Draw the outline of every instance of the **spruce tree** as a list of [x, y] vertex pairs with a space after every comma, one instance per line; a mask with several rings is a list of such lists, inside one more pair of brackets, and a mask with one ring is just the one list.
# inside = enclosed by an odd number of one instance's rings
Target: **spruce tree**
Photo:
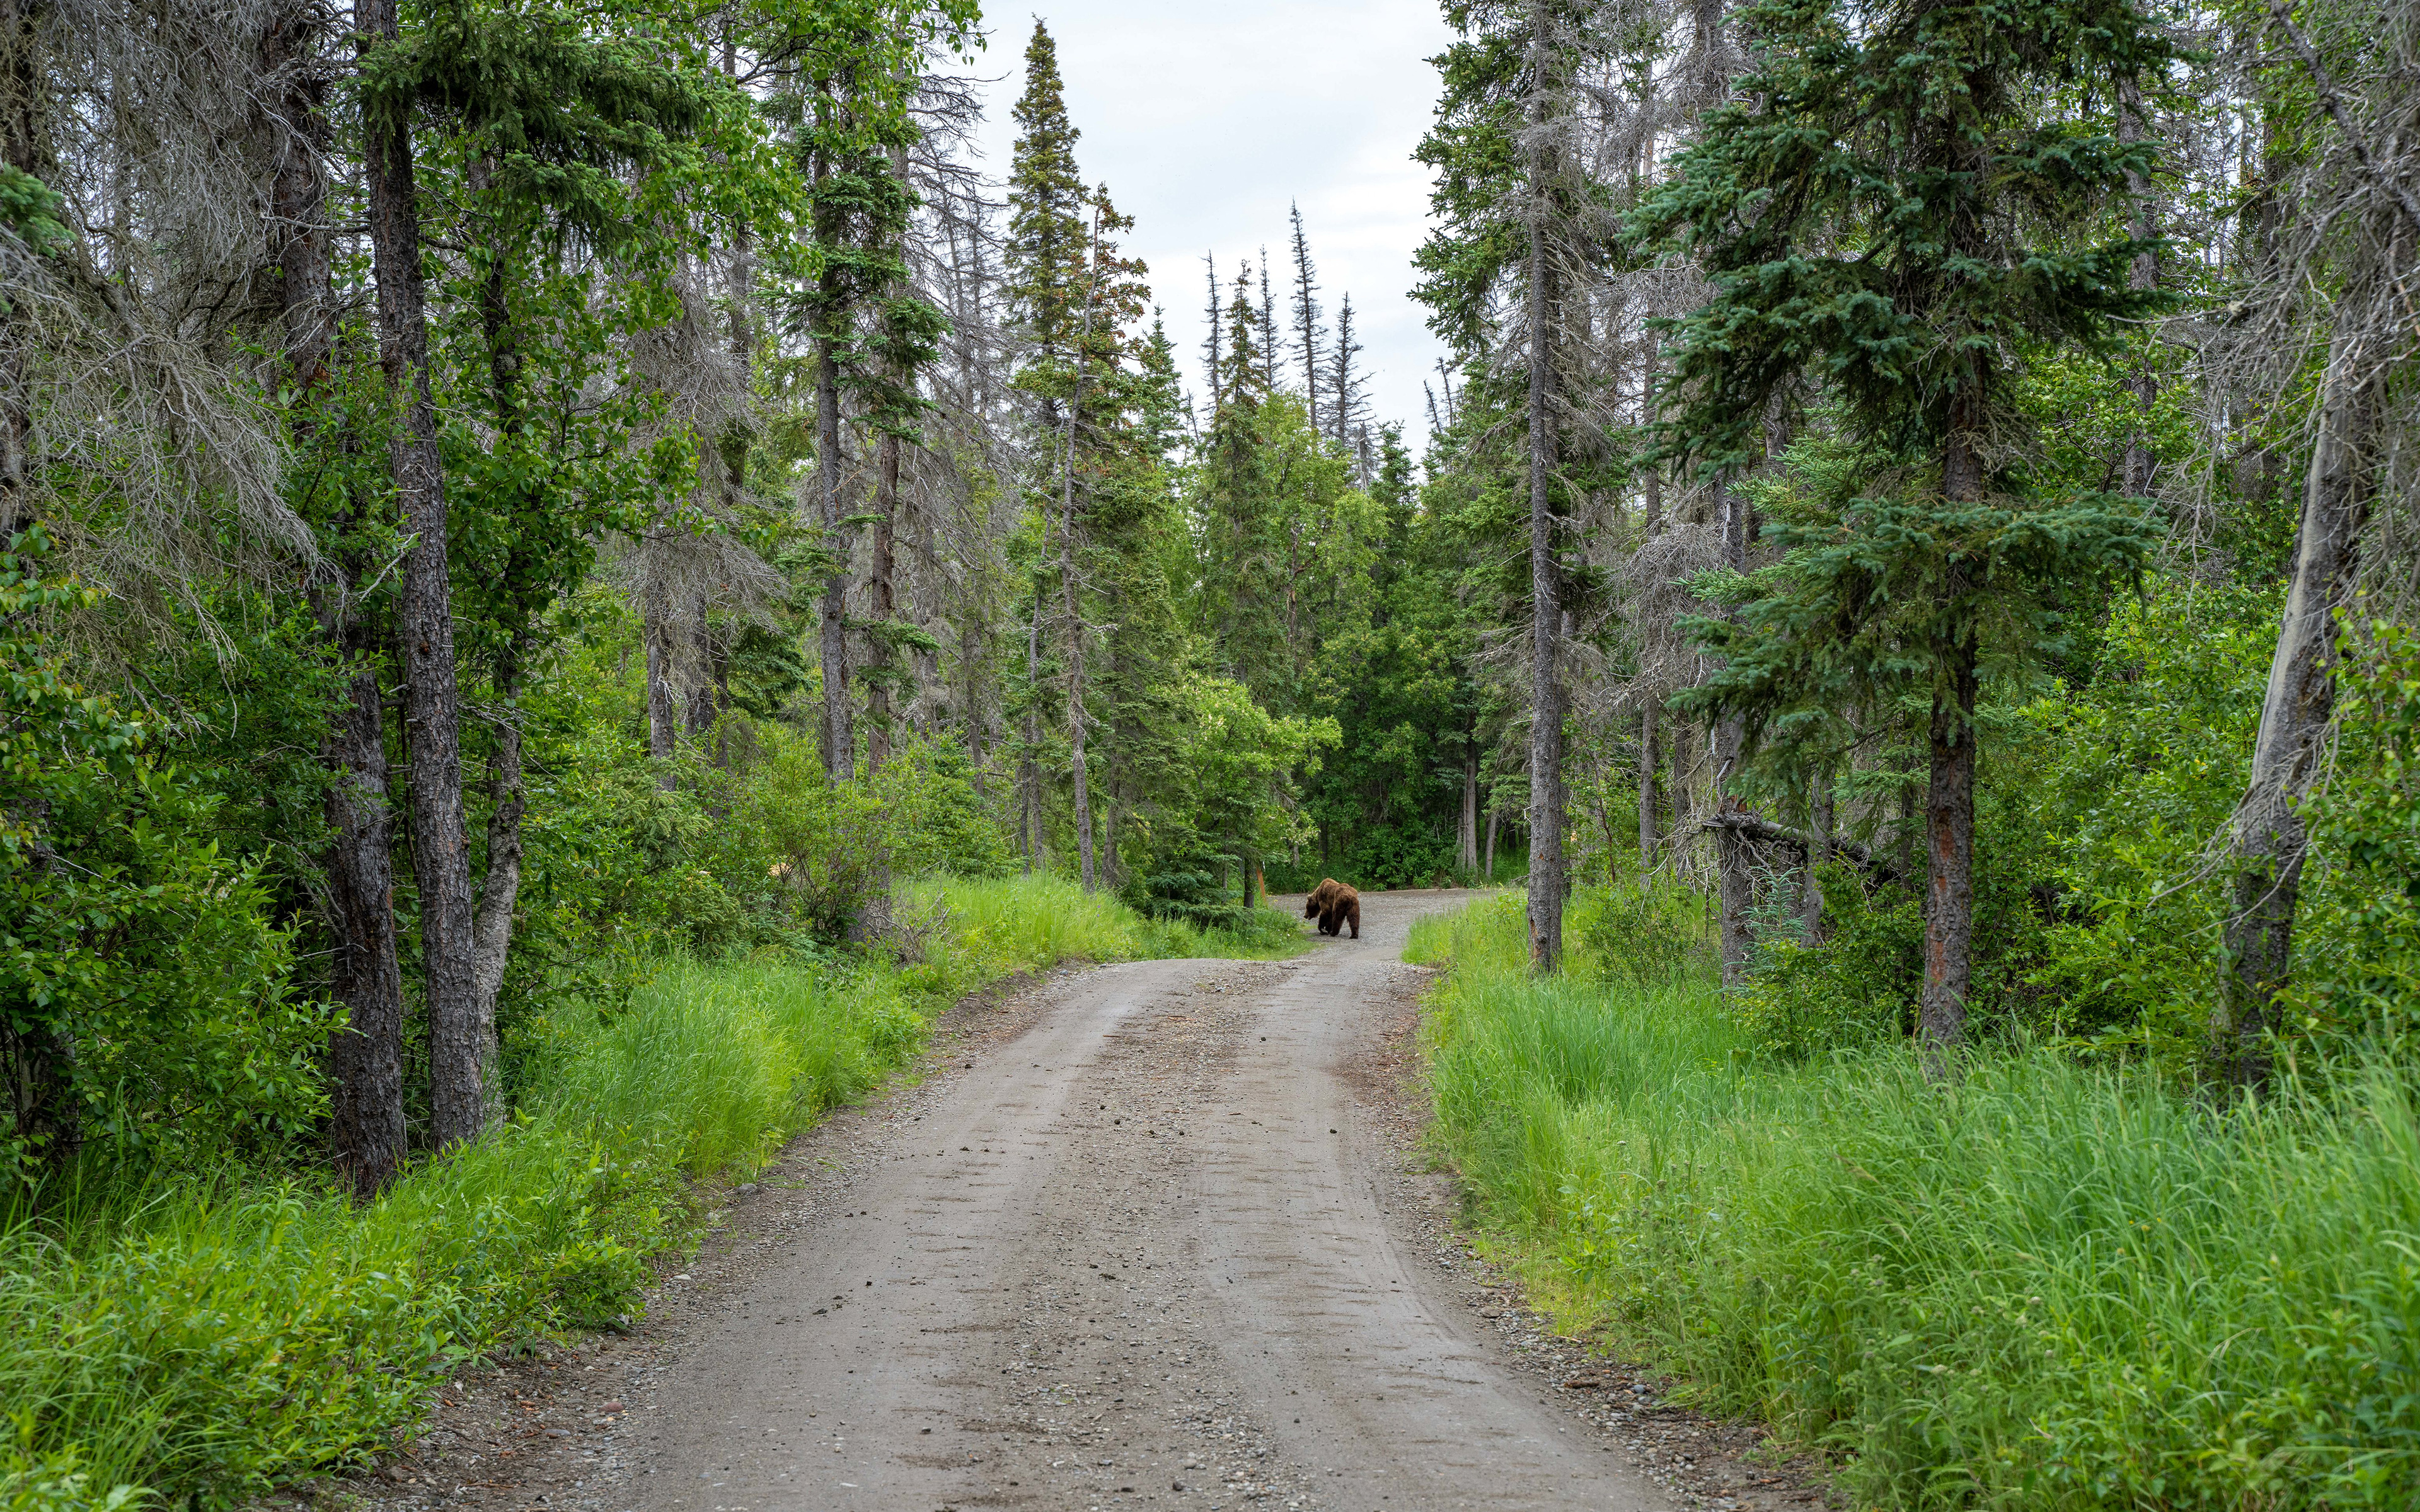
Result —
[[1296, 351], [1302, 363], [1306, 402], [1314, 428], [1318, 426], [1321, 410], [1320, 400], [1322, 336], [1319, 321], [1321, 311], [1316, 299], [1315, 272], [1299, 208], [1297, 203], [1289, 205], [1294, 269], [1293, 315]]
[[1134, 441], [1129, 424], [1138, 391], [1124, 332], [1142, 315], [1147, 297], [1142, 265], [1121, 255], [1115, 239], [1133, 226], [1101, 189], [1085, 190], [1072, 149], [1078, 134], [1067, 117], [1053, 39], [1038, 22], [1027, 55], [1027, 87], [1016, 110], [1020, 131], [1010, 177], [1011, 236], [1006, 256], [1010, 302], [1032, 347], [1015, 382], [1038, 400], [1041, 455], [1049, 458], [1047, 472], [1034, 479], [1045, 539], [1054, 538], [1071, 784], [1080, 879], [1089, 891], [1098, 878], [1090, 773], [1089, 658], [1095, 627], [1086, 608], [1095, 555], [1091, 540], [1093, 509], [1104, 491], [1117, 487]]
[[1751, 743], [1774, 734], [1792, 714], [1849, 704], [1880, 709], [1909, 694], [1929, 702], [1926, 918], [1921, 1027], [1935, 1072], [1962, 1037], [1972, 949], [1976, 710], [1987, 653], [2032, 654], [2054, 634], [2062, 594], [2137, 561], [2149, 544], [2134, 510], [2110, 495], [2039, 496], [2018, 465], [2011, 379], [2028, 350], [2107, 342], [2115, 323], [2154, 309], [2157, 296], [2129, 286], [2129, 266], [2145, 245], [2094, 219], [2151, 164], [2148, 142], [2121, 143], [2108, 120], [2050, 106], [2059, 91], [2087, 83], [2103, 89], [2159, 69], [2173, 53], [2126, 0], [2024, 0], [1993, 5], [1912, 0], [1854, 16], [1832, 0], [1765, 0], [1745, 12], [1759, 64], [1635, 220], [1640, 233], [1699, 257], [1715, 287], [1711, 301], [1678, 323], [1666, 449], [1714, 471], [1761, 462], [1768, 399], [1796, 375], [1827, 385], [1862, 459], [1820, 508], [1776, 525], [1785, 559], [1736, 593], [1738, 622], [1701, 627], [1730, 663], [1690, 700], [1703, 713], [1741, 717]]
[[1341, 300], [1328, 356], [1330, 364], [1328, 382], [1330, 404], [1327, 434], [1342, 445], [1357, 446], [1357, 439], [1369, 424], [1368, 378], [1358, 370], [1358, 360], [1364, 348], [1356, 333], [1353, 304], [1348, 293]]

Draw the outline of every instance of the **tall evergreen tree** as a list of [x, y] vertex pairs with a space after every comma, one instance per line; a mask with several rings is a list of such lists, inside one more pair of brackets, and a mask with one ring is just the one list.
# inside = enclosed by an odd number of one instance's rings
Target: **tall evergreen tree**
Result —
[[1330, 396], [1326, 434], [1340, 444], [1357, 447], [1357, 436], [1369, 424], [1368, 378], [1359, 369], [1358, 361], [1364, 348], [1356, 332], [1355, 316], [1349, 292], [1341, 299], [1329, 354], [1328, 390]]
[[1739, 626], [1706, 628], [1731, 661], [1694, 700], [1700, 709], [1742, 717], [1753, 741], [1789, 712], [1814, 707], [1884, 707], [1908, 692], [1930, 702], [1923, 1030], [1935, 1069], [1962, 1039], [1972, 957], [1976, 707], [1987, 651], [2031, 655], [2051, 636], [2063, 594], [2137, 560], [2149, 544], [2134, 510], [2107, 496], [2040, 498], [2012, 456], [2011, 378], [2035, 343], [2105, 343], [2115, 323], [2156, 308], [2157, 296], [2130, 286], [2129, 266], [2144, 246], [2090, 219], [2150, 165], [2148, 143], [2121, 143], [2105, 119], [2038, 109], [2044, 93], [2077, 76], [2111, 83], [2161, 68], [2174, 51], [2125, 0], [1894, 5], [1852, 30], [1832, 0], [1767, 0], [1745, 12], [1761, 49], [1739, 102], [1716, 111], [1637, 222], [1700, 257], [1715, 284], [1712, 300], [1679, 324], [1669, 449], [1717, 471], [1761, 461], [1768, 400], [1794, 374], [1831, 384], [1875, 480], [1776, 532], [1789, 552], [1782, 568], [1742, 592]]
[[1298, 203], [1290, 204], [1292, 258], [1294, 267], [1293, 316], [1296, 353], [1303, 368], [1305, 401], [1315, 429], [1322, 411], [1320, 403], [1322, 336], [1315, 271]]
[[1066, 116], [1054, 41], [1039, 22], [1027, 54], [1027, 85], [1016, 116], [1021, 131], [1010, 176], [1011, 239], [1007, 252], [1008, 295], [1032, 348], [1016, 381], [1038, 401], [1041, 455], [1050, 460], [1035, 478], [1044, 537], [1055, 539], [1056, 587], [1072, 805], [1080, 879], [1089, 891], [1099, 880], [1089, 748], [1094, 719], [1088, 702], [1094, 625], [1088, 609], [1094, 577], [1092, 518], [1101, 496], [1125, 485], [1135, 442], [1130, 424], [1139, 394], [1125, 329], [1142, 315], [1148, 295], [1141, 264], [1121, 256], [1115, 239], [1133, 225], [1111, 203], [1105, 189], [1085, 192], [1072, 152], [1078, 134]]

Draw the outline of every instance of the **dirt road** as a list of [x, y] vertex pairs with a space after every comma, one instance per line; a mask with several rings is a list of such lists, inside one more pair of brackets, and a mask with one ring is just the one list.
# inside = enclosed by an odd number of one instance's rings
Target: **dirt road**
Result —
[[1580, 1434], [1540, 1382], [1500, 1363], [1497, 1344], [1381, 1210], [1370, 1165], [1386, 1142], [1364, 1123], [1362, 1060], [1380, 1018], [1417, 977], [1399, 961], [1409, 918], [1466, 901], [1462, 894], [1371, 897], [1360, 941], [1329, 941], [1293, 963], [1155, 962], [1111, 966], [1068, 978], [1018, 1034], [898, 1100], [797, 1191], [760, 1195], [797, 1207], [784, 1242], [698, 1319], [677, 1356], [633, 1386], [611, 1460], [568, 1501], [665, 1512], [1030, 1507], [1293, 1505], [1391, 1512], [1426, 1508], [1664, 1508], [1664, 1492]]
[[477, 1507], [576, 1512], [941, 1512], [945, 1509], [1397, 1512], [1469, 1508], [1706, 1509], [1779, 1512], [1821, 1494], [1761, 1455], [1752, 1427], [1711, 1423], [1664, 1403], [1657, 1382], [1552, 1336], [1507, 1277], [1478, 1263], [1450, 1228], [1451, 1178], [1419, 1173], [1407, 1152], [1424, 1111], [1404, 1090], [1416, 971], [1399, 959], [1410, 920], [1469, 894], [1366, 895], [1361, 940], [1326, 940], [1290, 963], [1158, 962], [1062, 971], [950, 1015], [925, 1079], [834, 1119], [791, 1146], [760, 1183], [738, 1189], [690, 1271], [667, 1279], [636, 1334], [466, 1370], [436, 1393], [429, 1430], [338, 1502], [405, 1512]]

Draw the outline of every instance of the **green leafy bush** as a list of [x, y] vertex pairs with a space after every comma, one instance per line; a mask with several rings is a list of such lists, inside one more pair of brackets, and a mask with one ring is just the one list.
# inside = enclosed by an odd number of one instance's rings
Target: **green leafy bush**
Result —
[[32, 1182], [61, 1168], [82, 1145], [105, 1158], [194, 1164], [275, 1149], [314, 1122], [325, 1103], [314, 1059], [337, 1018], [334, 1009], [292, 991], [293, 931], [275, 922], [256, 862], [221, 855], [217, 840], [220, 800], [155, 758], [150, 729], [74, 681], [70, 663], [42, 639], [42, 616], [93, 605], [96, 595], [42, 573], [49, 544], [38, 529], [20, 533], [0, 557], [0, 1073], [8, 1093], [0, 1109], [0, 1187]]

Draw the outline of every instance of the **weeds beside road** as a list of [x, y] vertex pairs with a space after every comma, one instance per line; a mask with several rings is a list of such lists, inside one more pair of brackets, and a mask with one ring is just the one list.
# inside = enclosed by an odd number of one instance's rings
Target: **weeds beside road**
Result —
[[789, 1136], [911, 1061], [931, 1014], [991, 980], [1072, 959], [1260, 953], [1280, 949], [1153, 921], [1055, 877], [929, 881], [905, 889], [909, 908], [947, 907], [915, 964], [669, 961], [621, 1012], [548, 1023], [529, 1056], [520, 1114], [476, 1146], [417, 1165], [371, 1205], [356, 1209], [304, 1172], [280, 1182], [231, 1173], [211, 1184], [117, 1182], [93, 1172], [78, 1193], [0, 1232], [0, 1512], [69, 1512], [110, 1504], [226, 1506], [281, 1482], [360, 1460], [421, 1417], [434, 1380], [457, 1363], [555, 1331], [615, 1326], [649, 1278], [648, 1257], [687, 1242], [694, 1227], [691, 1180], [744, 1180]]
[[1666, 969], [1633, 938], [1583, 929], [1567, 976], [1530, 979], [1517, 895], [1415, 927], [1410, 955], [1448, 966], [1427, 1011], [1423, 1041], [1443, 1137], [1482, 1203], [1482, 1219], [1568, 1327], [1594, 1327], [1690, 1381], [1700, 1406], [1769, 1419], [1785, 1435], [1827, 1449], [1857, 1504], [1899, 1508], [2411, 1508], [2420, 1481], [2420, 1130], [2409, 1088], [2382, 1071], [2349, 1072], [2330, 1094], [2286, 1094], [2261, 1109], [2220, 1113], [2154, 1079], [2087, 1070], [2050, 1051], [1985, 1050], [1953, 1087], [1929, 1086], [1902, 1050], [1847, 1053], [1795, 1068], [1755, 1058], [1704, 968]]

